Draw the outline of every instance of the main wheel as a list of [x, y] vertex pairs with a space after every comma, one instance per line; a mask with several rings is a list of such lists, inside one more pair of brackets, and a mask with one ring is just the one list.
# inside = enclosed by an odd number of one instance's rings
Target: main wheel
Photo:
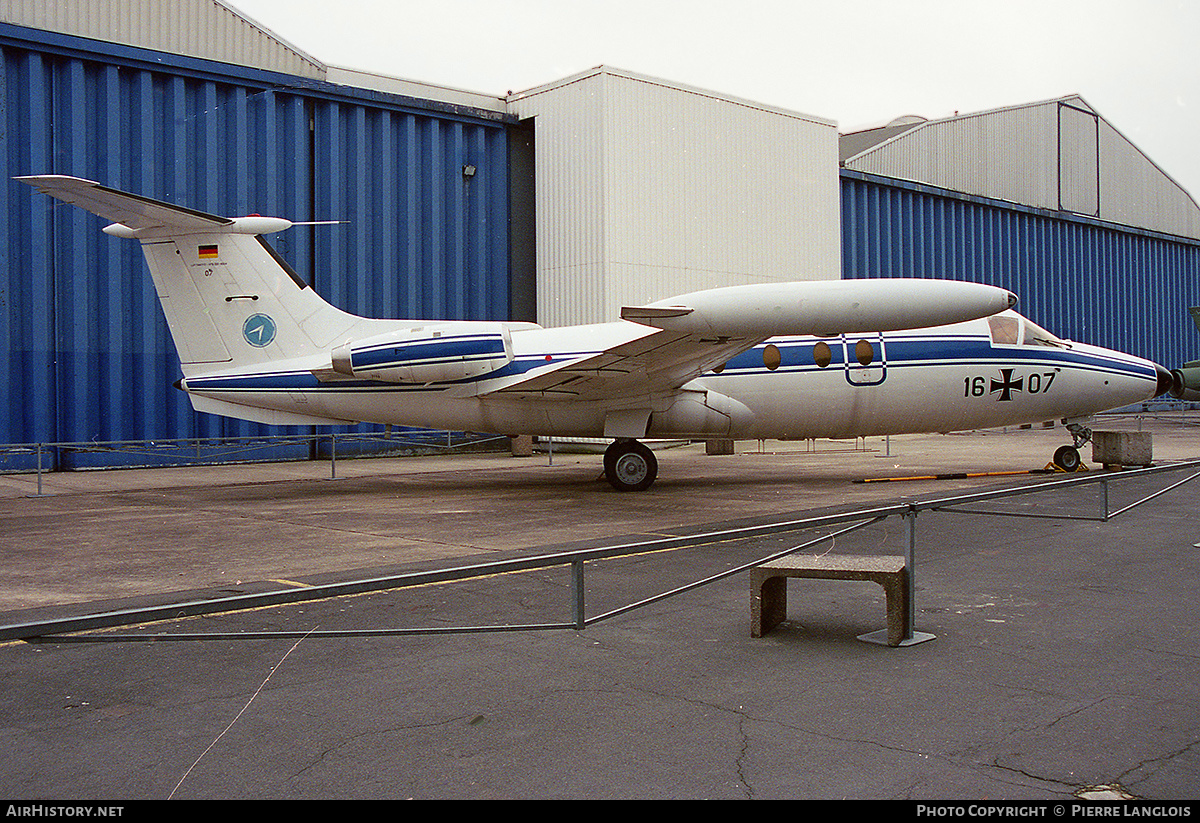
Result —
[[641, 491], [650, 487], [657, 477], [657, 461], [652, 451], [642, 444], [634, 440], [617, 440], [606, 451], [604, 460], [606, 477], [611, 486], [618, 491]]
[[1072, 446], [1062, 446], [1055, 451], [1053, 459], [1054, 464], [1065, 471], [1073, 472], [1078, 470], [1082, 461], [1078, 450]]

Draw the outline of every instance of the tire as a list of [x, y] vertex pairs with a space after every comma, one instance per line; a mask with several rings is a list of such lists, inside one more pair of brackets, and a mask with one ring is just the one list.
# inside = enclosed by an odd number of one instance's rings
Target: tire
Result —
[[616, 441], [605, 453], [605, 475], [611, 486], [618, 491], [642, 491], [649, 488], [655, 481], [657, 474], [657, 461], [652, 451], [637, 441]]
[[604, 473], [606, 478], [611, 478], [613, 470], [613, 466], [622, 449], [629, 441], [626, 439], [616, 439], [605, 450], [603, 459]]
[[1082, 461], [1078, 450], [1072, 446], [1063, 446], [1055, 451], [1053, 459], [1054, 464], [1065, 471], [1072, 472], [1076, 471], [1080, 468]]

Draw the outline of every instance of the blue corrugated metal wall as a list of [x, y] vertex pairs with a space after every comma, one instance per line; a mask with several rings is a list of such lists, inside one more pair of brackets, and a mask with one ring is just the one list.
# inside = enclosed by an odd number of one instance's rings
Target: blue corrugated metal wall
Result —
[[841, 173], [843, 276], [847, 278], [890, 277], [939, 278], [987, 283], [1012, 290], [1020, 299], [1018, 311], [1059, 336], [1143, 356], [1171, 368], [1200, 356], [1200, 339], [1186, 309], [1200, 304], [1200, 243], [1057, 212], [1044, 211], [844, 169]]
[[[273, 245], [327, 299], [350, 312], [379, 317], [509, 319], [507, 122], [500, 116], [251, 70], [0, 24], [3, 83], [0, 148], [6, 164], [5, 213], [0, 223], [0, 332], [6, 372], [0, 380], [1, 443], [72, 442], [259, 435], [280, 430], [193, 412], [184, 395], [170, 387], [181, 372], [138, 244], [101, 235], [102, 220], [40, 195], [11, 177], [39, 173], [69, 174], [209, 212], [228, 215], [258, 213], [298, 220], [343, 220], [343, 225], [292, 229], [269, 237]], [[75, 455], [59, 467], [147, 462], [141, 456]], [[463, 176], [464, 165], [476, 167], [474, 177]]]

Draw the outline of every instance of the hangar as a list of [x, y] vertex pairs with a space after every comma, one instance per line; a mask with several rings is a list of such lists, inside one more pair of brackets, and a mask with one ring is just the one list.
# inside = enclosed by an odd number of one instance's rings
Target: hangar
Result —
[[[1023, 313], [1065, 335], [1174, 364], [1194, 355], [1185, 307], [1196, 302], [1200, 221], [1195, 201], [1083, 100], [1076, 96], [942, 120], [904, 119], [881, 129], [839, 136], [834, 122], [604, 66], [503, 98], [331, 67], [289, 45], [221, 0], [111, 4], [10, 2], [0, 13], [5, 108], [0, 140], [8, 175], [66, 173], [221, 215], [272, 214], [299, 221], [343, 220], [271, 236], [271, 242], [303, 279], [338, 307], [367, 316], [536, 321], [549, 325], [613, 319], [621, 305], [727, 284], [846, 277], [940, 277], [993, 283], [1023, 295]], [[0, 260], [6, 373], [0, 383], [4, 444], [138, 442], [268, 435], [277, 429], [196, 413], [171, 384], [179, 377], [175, 354], [137, 247], [99, 234], [92, 217], [41, 202], [9, 179]], [[49, 449], [55, 468], [146, 464], [144, 453]], [[309, 458], [311, 445], [282, 445], [257, 457]], [[9, 448], [4, 468], [30, 468], [31, 457]]]
[[1022, 313], [1061, 336], [1137, 354], [1172, 367], [1195, 356], [1196, 338], [1186, 310], [1200, 299], [1200, 209], [1193, 197], [1077, 94], [1061, 98], [936, 120], [908, 116], [878, 129], [843, 135], [840, 141], [843, 270], [846, 277], [926, 276], [987, 282], [1008, 288], [1020, 296]]

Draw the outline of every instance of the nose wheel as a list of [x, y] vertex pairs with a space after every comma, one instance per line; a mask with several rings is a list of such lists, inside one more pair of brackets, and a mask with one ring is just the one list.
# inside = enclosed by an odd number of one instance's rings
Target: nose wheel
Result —
[[1068, 430], [1072, 435], [1074, 442], [1072, 446], [1062, 446], [1055, 451], [1053, 459], [1053, 465], [1064, 471], [1071, 472], [1080, 470], [1082, 466], [1082, 461], [1079, 450], [1084, 444], [1092, 439], [1092, 429], [1077, 423], [1067, 425]]
[[605, 477], [616, 491], [641, 491], [650, 487], [656, 479], [658, 467], [656, 458], [651, 450], [636, 440], [628, 439], [617, 439], [605, 451], [604, 459]]
[[1071, 472], [1079, 470], [1082, 460], [1078, 449], [1073, 446], [1063, 446], [1054, 451], [1053, 464], [1064, 471]]

